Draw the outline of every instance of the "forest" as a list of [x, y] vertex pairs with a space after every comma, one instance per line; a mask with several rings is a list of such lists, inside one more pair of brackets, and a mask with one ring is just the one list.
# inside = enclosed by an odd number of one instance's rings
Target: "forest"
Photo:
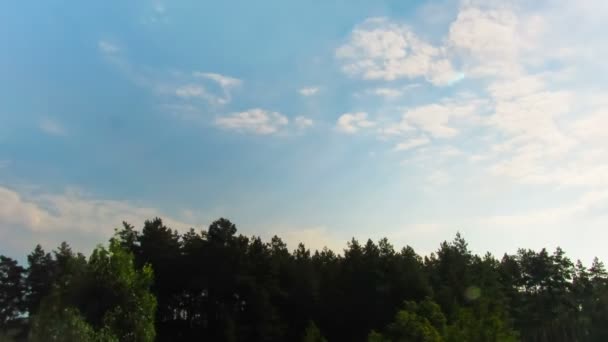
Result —
[[181, 234], [156, 217], [137, 229], [128, 223], [117, 229], [107, 244], [99, 245], [88, 257], [75, 251], [65, 242], [49, 253], [38, 244], [27, 257], [27, 266], [7, 256], [0, 256], [0, 341], [371, 341], [527, 341], [534, 342], [585, 341], [608, 341], [608, 275], [602, 262], [596, 259], [588, 266], [568, 258], [561, 248], [552, 251], [521, 249], [511, 256], [474, 255], [460, 234], [439, 244], [437, 250], [423, 257], [408, 246], [398, 250], [386, 239], [348, 242], [342, 251], [323, 250], [311, 251], [301, 243], [293, 251], [276, 235], [268, 241], [238, 234], [235, 224], [222, 217], [200, 232], [193, 229]]

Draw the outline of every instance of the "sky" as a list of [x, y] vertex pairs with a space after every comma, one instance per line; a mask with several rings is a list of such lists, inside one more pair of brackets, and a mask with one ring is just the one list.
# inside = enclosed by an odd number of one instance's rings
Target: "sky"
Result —
[[339, 252], [353, 236], [362, 241], [387, 237], [398, 248], [409, 245], [421, 254], [429, 254], [460, 231], [475, 253], [512, 254], [519, 248], [563, 248], [569, 256], [589, 264], [594, 256], [608, 261], [608, 93], [606, 28], [608, 3], [602, 0], [552, 1], [489, 0], [385, 1], [342, 0], [280, 1], [108, 1], [99, 2], [17, 1], [4, 4], [0, 16], [0, 253], [22, 259], [38, 242], [50, 250], [66, 239], [74, 248], [85, 252], [108, 239], [123, 220], [140, 227], [146, 219], [161, 216], [172, 229], [203, 228], [218, 217], [228, 217], [244, 235], [281, 236], [293, 249], [300, 240], [313, 249], [327, 246]]

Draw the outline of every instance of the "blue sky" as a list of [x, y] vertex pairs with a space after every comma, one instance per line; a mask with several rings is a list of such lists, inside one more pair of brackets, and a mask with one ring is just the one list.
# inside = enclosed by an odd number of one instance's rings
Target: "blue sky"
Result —
[[107, 239], [123, 219], [139, 226], [145, 219], [160, 215], [174, 228], [204, 227], [220, 216], [231, 218], [245, 235], [282, 236], [293, 246], [300, 240], [315, 249], [326, 245], [339, 251], [352, 236], [361, 239], [387, 237], [399, 247], [408, 244], [424, 255], [460, 230], [476, 252], [510, 253], [519, 248], [562, 247], [573, 257], [588, 263], [595, 254], [605, 260], [608, 219], [608, 107], [604, 28], [608, 6], [599, 0], [526, 2], [522, 1], [383, 1], [173, 1], [107, 1], [100, 4], [55, 2], [7, 4], [0, 13], [0, 253], [22, 257], [38, 242], [51, 249], [64, 239], [83, 251]]

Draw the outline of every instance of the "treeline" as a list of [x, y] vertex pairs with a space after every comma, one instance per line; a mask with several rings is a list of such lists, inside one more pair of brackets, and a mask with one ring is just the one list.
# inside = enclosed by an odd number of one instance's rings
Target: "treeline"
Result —
[[409, 246], [396, 251], [388, 240], [359, 242], [353, 238], [339, 254], [327, 249], [312, 252], [302, 244], [291, 252], [277, 235], [269, 241], [237, 234], [236, 226], [226, 219], [219, 219], [202, 231], [191, 230], [183, 234], [166, 227], [159, 218], [146, 222], [140, 231], [126, 223], [116, 231], [107, 248], [99, 246], [89, 258], [73, 252], [65, 242], [50, 254], [37, 245], [28, 257], [27, 268], [5, 256], [0, 256], [0, 340], [65, 341], [261, 341], [554, 341], [608, 341], [608, 275], [602, 263], [596, 259], [589, 268], [579, 262], [573, 263], [559, 247], [554, 252], [525, 250], [498, 259], [491, 255], [475, 256], [459, 234], [451, 242], [442, 242], [435, 253], [422, 257]]

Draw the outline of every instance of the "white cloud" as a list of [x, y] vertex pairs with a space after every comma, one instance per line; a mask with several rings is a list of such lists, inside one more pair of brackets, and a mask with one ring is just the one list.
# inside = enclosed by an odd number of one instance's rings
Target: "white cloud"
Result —
[[429, 134], [436, 138], [452, 138], [457, 135], [459, 131], [455, 126], [474, 126], [479, 125], [484, 121], [479, 114], [487, 110], [488, 101], [468, 94], [460, 94], [455, 98], [447, 98], [435, 103], [423, 105], [407, 109], [402, 116], [400, 121], [396, 122], [392, 121], [383, 121], [377, 131], [379, 139], [384, 140], [410, 133], [415, 130], [421, 133]]
[[608, 123], [608, 105], [606, 108], [602, 108], [573, 122], [572, 127], [572, 133], [579, 139], [584, 142], [593, 143], [603, 146], [608, 146]]
[[513, 229], [517, 228], [525, 230], [535, 226], [545, 226], [567, 222], [571, 223], [582, 218], [589, 218], [595, 216], [608, 216], [608, 212], [605, 209], [608, 204], [608, 189], [590, 191], [583, 194], [578, 198], [565, 205], [540, 209], [536, 209], [532, 211], [521, 213], [504, 214], [486, 217], [480, 219], [480, 223], [491, 226], [505, 227]]
[[347, 43], [338, 48], [335, 53], [337, 59], [344, 63], [342, 67], [343, 71], [352, 76], [358, 76], [370, 80], [393, 80], [403, 78], [417, 78], [422, 77], [436, 85], [446, 85], [456, 76], [450, 62], [445, 58], [443, 49], [435, 47], [416, 36], [409, 27], [392, 22], [384, 18], [372, 18], [367, 20], [353, 30]]
[[529, 54], [535, 46], [536, 42], [545, 25], [540, 17], [518, 15], [506, 5], [494, 8], [484, 9], [473, 6], [466, 6], [461, 9], [456, 20], [451, 24], [448, 39], [449, 47], [455, 50], [462, 58], [467, 74], [474, 76], [492, 76], [511, 77], [520, 75], [522, 71], [522, 62], [526, 62]]
[[44, 132], [50, 135], [57, 136], [62, 136], [66, 135], [66, 131], [64, 127], [58, 122], [54, 120], [47, 118], [43, 118], [39, 123], [39, 128]]
[[418, 82], [400, 87], [393, 87], [383, 86], [374, 88], [366, 89], [364, 93], [359, 92], [355, 92], [353, 95], [357, 97], [363, 94], [376, 96], [384, 98], [385, 100], [392, 101], [398, 100], [412, 90], [421, 86]]
[[213, 73], [195, 72], [193, 76], [209, 79], [214, 81], [219, 84], [222, 88], [227, 89], [237, 87], [243, 84], [242, 80], [228, 76], [219, 74], [217, 73]]
[[215, 124], [226, 129], [235, 130], [241, 132], [246, 132], [264, 135], [278, 132], [282, 127], [288, 124], [288, 118], [279, 113], [256, 108], [247, 111], [235, 113], [229, 115], [216, 118]]
[[315, 124], [314, 123], [312, 119], [303, 116], [299, 116], [295, 118], [295, 124], [298, 128], [303, 129], [311, 127]]
[[194, 72], [193, 75], [196, 78], [200, 78], [213, 81], [221, 88], [223, 95], [221, 96], [215, 95], [211, 95], [207, 96], [207, 100], [211, 102], [222, 105], [229, 103], [232, 99], [232, 91], [236, 88], [242, 85], [243, 81], [239, 79], [228, 76], [215, 73]]
[[408, 140], [400, 143], [396, 145], [394, 149], [397, 151], [402, 151], [412, 149], [421, 146], [426, 145], [430, 143], [430, 141], [427, 137], [423, 136], [422, 137], [414, 138]]
[[435, 170], [428, 175], [426, 180], [429, 185], [434, 186], [440, 186], [448, 184], [451, 180], [451, 178], [448, 172], [441, 170]]
[[567, 113], [570, 109], [571, 104], [573, 99], [570, 93], [563, 91], [558, 92], [552, 91], [541, 91], [543, 92], [532, 93], [509, 100], [498, 99], [495, 104], [495, 113], [490, 119], [491, 123], [504, 132], [517, 136], [521, 136], [532, 139], [537, 139], [554, 143], [559, 140], [560, 142], [565, 138], [557, 126], [556, 121], [559, 115]]
[[214, 105], [223, 105], [227, 104], [231, 100], [227, 97], [219, 96], [212, 94], [204, 87], [200, 85], [196, 84], [184, 84], [176, 87], [174, 91], [175, 95], [180, 98], [186, 100], [198, 99], [203, 100], [208, 103]]
[[[519, 183], [530, 184], [591, 186], [605, 184], [607, 178], [601, 175], [608, 167], [608, 154], [599, 152], [594, 146], [581, 143], [597, 144], [604, 140], [600, 128], [603, 122], [603, 109], [608, 107], [604, 101], [595, 102], [581, 84], [587, 84], [590, 79], [580, 70], [594, 63], [586, 58], [590, 51], [600, 56], [602, 49], [593, 38], [596, 16], [591, 12], [606, 13], [597, 2], [590, 1], [585, 4], [586, 19], [582, 21], [577, 19], [576, 30], [566, 29], [563, 24], [566, 18], [574, 19], [581, 10], [577, 3], [559, 5], [540, 2], [539, 11], [523, 11], [521, 6], [486, 5], [477, 7], [473, 4], [465, 5], [461, 10], [456, 21], [451, 26], [448, 41], [465, 63], [467, 72], [473, 76], [483, 76], [488, 83], [487, 89], [492, 105], [491, 115], [486, 118], [486, 128], [493, 130], [496, 143], [491, 146], [490, 151], [475, 154], [475, 160], [490, 161], [489, 171], [494, 175], [509, 178]], [[579, 42], [583, 31], [591, 35], [584, 38], [585, 48]], [[548, 63], [554, 66], [544, 68]]]
[[30, 244], [22, 248], [32, 248], [35, 243], [41, 243], [47, 247], [54, 247], [62, 241], [67, 240], [79, 250], [92, 248], [97, 244], [107, 240], [113, 233], [114, 228], [119, 227], [123, 220], [133, 224], [141, 224], [145, 220], [159, 216], [163, 216], [164, 221], [171, 227], [184, 230], [204, 222], [195, 222], [185, 223], [178, 219], [168, 217], [155, 208], [139, 206], [127, 201], [123, 201], [93, 198], [85, 195], [79, 191], [69, 190], [60, 194], [18, 191], [0, 185], [0, 235], [3, 241], [24, 241]]
[[355, 133], [362, 128], [368, 128], [374, 126], [376, 122], [368, 121], [368, 114], [364, 112], [357, 112], [355, 113], [346, 113], [340, 116], [337, 121], [337, 129], [342, 132], [349, 133]]
[[514, 79], [495, 81], [488, 86], [488, 91], [494, 99], [501, 100], [510, 100], [522, 96], [538, 92], [544, 89], [545, 83], [542, 77], [531, 75], [526, 75]]
[[378, 138], [382, 140], [386, 140], [390, 138], [402, 135], [406, 132], [409, 132], [415, 130], [406, 120], [401, 120], [400, 122], [386, 123], [379, 127], [377, 131], [378, 135]]
[[[567, 170], [569, 161], [577, 156], [570, 155], [577, 147], [578, 143], [571, 133], [575, 129], [567, 129], [560, 121], [573, 110], [575, 93], [568, 91], [547, 91], [544, 81], [537, 76], [529, 75], [515, 80], [513, 85], [510, 81], [495, 81], [488, 87], [494, 101], [494, 110], [487, 122], [504, 137], [501, 142], [492, 146], [492, 152], [497, 160], [488, 169], [495, 175], [511, 178], [521, 183], [536, 184], [571, 184], [572, 172]], [[586, 170], [596, 169], [597, 165], [590, 166]]]
[[463, 151], [455, 147], [451, 146], [446, 146], [438, 150], [438, 154], [443, 157], [454, 157], [463, 155], [464, 153]]
[[122, 72], [131, 82], [140, 87], [147, 89], [156, 95], [164, 97], [162, 105], [163, 108], [171, 108], [172, 114], [179, 112], [179, 107], [188, 108], [188, 112], [174, 116], [185, 119], [193, 118], [199, 121], [200, 117], [192, 115], [193, 111], [189, 108], [193, 106], [199, 107], [199, 112], [211, 106], [222, 106], [231, 102], [233, 93], [237, 88], [243, 84], [242, 80], [217, 73], [195, 71], [191, 72], [156, 70], [132, 63], [123, 55], [119, 53], [119, 49], [107, 42], [101, 41], [99, 45], [101, 50], [105, 55], [105, 59]]
[[190, 85], [184, 85], [180, 86], [175, 89], [175, 94], [179, 97], [185, 98], [196, 97], [207, 97], [208, 95], [205, 89], [201, 86], [193, 84], [188, 84]]
[[100, 51], [106, 54], [112, 54], [116, 53], [120, 51], [119, 47], [109, 42], [104, 40], [100, 40], [98, 43], [98, 47]]
[[399, 89], [391, 88], [377, 88], [373, 91], [375, 95], [381, 96], [390, 99], [399, 97], [403, 95], [403, 91]]
[[464, 105], [448, 104], [435, 104], [425, 105], [413, 108], [406, 111], [403, 116], [403, 120], [413, 125], [437, 138], [449, 138], [458, 134], [458, 130], [450, 126], [449, 123], [452, 119], [465, 117], [473, 113], [477, 107], [475, 104]]
[[320, 89], [319, 87], [306, 87], [299, 89], [299, 93], [303, 96], [312, 96], [318, 93]]

